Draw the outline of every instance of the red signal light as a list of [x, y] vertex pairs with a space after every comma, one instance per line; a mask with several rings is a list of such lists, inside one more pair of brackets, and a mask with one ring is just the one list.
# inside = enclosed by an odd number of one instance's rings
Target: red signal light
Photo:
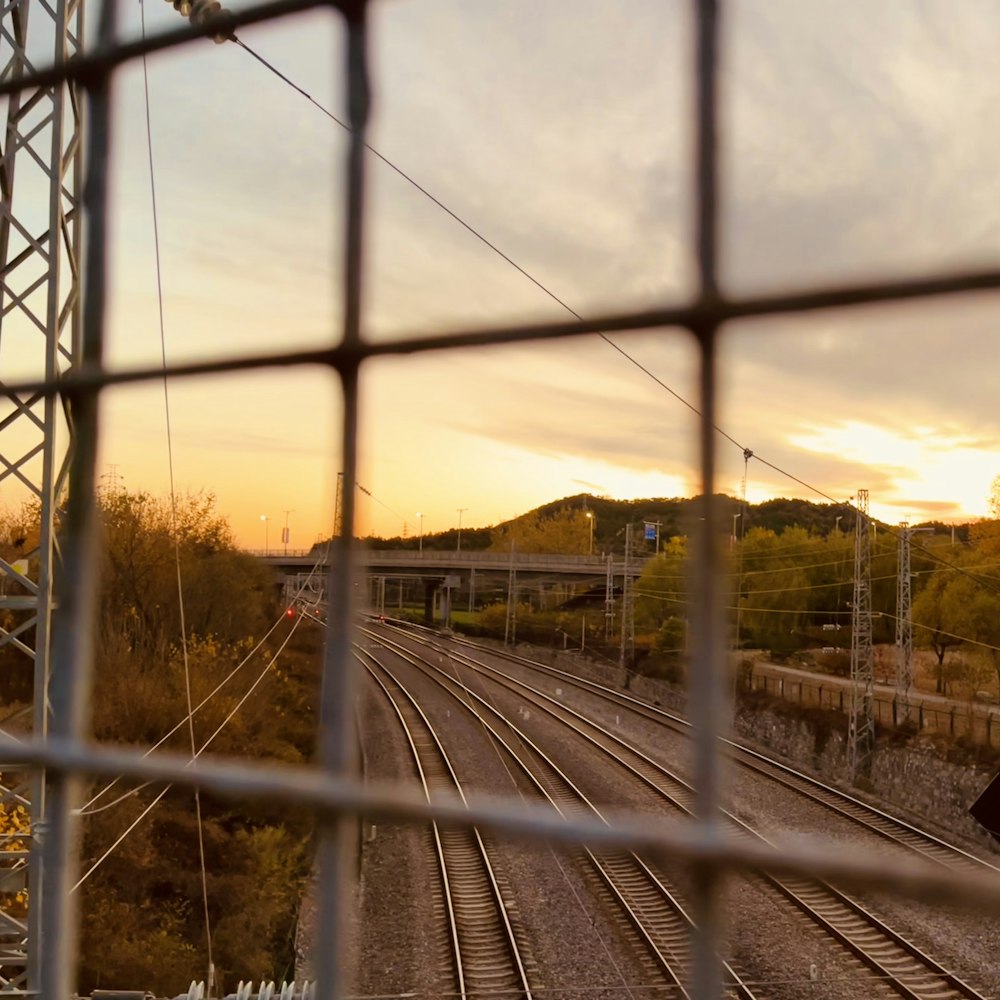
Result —
[[289, 607], [286, 612], [286, 617], [290, 618], [294, 618], [296, 614], [294, 607]]

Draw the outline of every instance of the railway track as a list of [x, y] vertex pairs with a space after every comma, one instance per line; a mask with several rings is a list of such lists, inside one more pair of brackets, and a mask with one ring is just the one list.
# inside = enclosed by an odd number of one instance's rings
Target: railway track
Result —
[[[576, 853], [605, 902], [612, 904], [622, 926], [640, 949], [641, 963], [653, 989], [668, 987], [672, 995], [686, 997], [691, 965], [690, 942], [693, 923], [670, 885], [641, 858], [630, 852], [596, 852], [582, 847]], [[607, 820], [562, 771], [527, 735], [466, 687], [431, 663], [423, 662], [397, 644], [382, 638], [381, 642], [395, 654], [431, 678], [474, 715], [525, 776], [538, 795], [546, 800], [568, 821], [583, 817]], [[753, 992], [728, 964], [724, 964], [724, 994], [736, 1000], [756, 1000]]]
[[[528, 975], [510, 916], [515, 910], [513, 899], [503, 896], [486, 843], [477, 829], [467, 830], [433, 824], [432, 835], [441, 879], [440, 918], [448, 928], [449, 956], [441, 976], [448, 981], [439, 992], [464, 998], [492, 996], [533, 1000]], [[426, 797], [430, 801], [444, 793], [457, 794], [464, 800], [464, 793], [440, 740], [414, 699], [393, 674], [368, 653], [362, 652], [358, 657], [394, 709], [405, 732]]]
[[[778, 877], [763, 873], [760, 878], [774, 891], [792, 903], [837, 942], [909, 1000], [951, 997], [980, 998], [981, 994], [845, 894], [818, 879]], [[471, 657], [451, 652], [451, 659], [494, 681], [562, 723], [601, 752], [610, 756], [673, 808], [690, 815], [695, 791], [682, 779], [622, 739], [530, 685]], [[767, 842], [734, 815], [726, 814], [738, 836]], [[892, 838], [914, 850], [914, 838]], [[958, 851], [958, 861], [966, 865], [970, 856]], [[934, 852], [921, 848], [920, 853], [934, 858]], [[892, 818], [879, 813], [880, 823]], [[943, 843], [929, 837], [935, 846]]]
[[[872, 833], [940, 864], [959, 870], [988, 871], [1000, 874], [1000, 867], [855, 797], [730, 739], [721, 739], [722, 743], [731, 751], [730, 759], [740, 767], [763, 776], [803, 796]], [[691, 724], [680, 716], [604, 685], [503, 650], [485, 649], [464, 639], [454, 639], [457, 644], [524, 666], [599, 697], [651, 721], [664, 725], [682, 735], [690, 735]]]

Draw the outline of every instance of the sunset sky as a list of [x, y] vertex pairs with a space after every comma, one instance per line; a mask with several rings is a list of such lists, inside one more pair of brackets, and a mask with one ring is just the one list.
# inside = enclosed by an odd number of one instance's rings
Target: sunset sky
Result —
[[[373, 6], [374, 119], [369, 141], [581, 314], [683, 301], [692, 290], [689, 3], [656, 1], [387, 0]], [[1000, 92], [995, 71], [1000, 7], [987, 3], [744, 0], [724, 5], [723, 258], [725, 287], [740, 293], [997, 265], [1000, 249]], [[688, 409], [596, 337], [566, 342], [373, 362], [363, 373], [362, 483], [376, 499], [360, 498], [360, 531], [389, 535], [438, 531], [453, 527], [491, 524], [562, 496], [587, 492], [620, 498], [689, 496], [697, 491], [694, 418]], [[168, 357], [173, 360], [332, 342], [339, 336], [342, 130], [236, 46], [205, 43], [149, 61]], [[887, 521], [983, 516], [991, 480], [1000, 472], [999, 295], [734, 324], [724, 332], [720, 427], [766, 460], [839, 500], [869, 488], [872, 513]], [[211, 490], [247, 547], [276, 546], [287, 514], [293, 548], [329, 534], [338, 457], [340, 404], [327, 373], [301, 370], [172, 384], [170, 398], [178, 488]], [[560, 307], [384, 165], [370, 157], [365, 330], [371, 338], [568, 316]], [[114, 198], [112, 364], [158, 361], [160, 351], [140, 65], [120, 73], [112, 187]], [[101, 470], [135, 489], [168, 490], [162, 386], [109, 392]], [[339, 23], [326, 12], [242, 32], [240, 37], [337, 114], [342, 112]], [[692, 404], [695, 353], [683, 331], [615, 335], [615, 341]], [[822, 497], [753, 460], [746, 493], [755, 502], [774, 496]], [[720, 437], [720, 490], [738, 495], [743, 469], [742, 451]], [[179, 23], [171, 5], [145, 0], [149, 31]], [[122, 5], [126, 33], [138, 33], [138, 7]]]

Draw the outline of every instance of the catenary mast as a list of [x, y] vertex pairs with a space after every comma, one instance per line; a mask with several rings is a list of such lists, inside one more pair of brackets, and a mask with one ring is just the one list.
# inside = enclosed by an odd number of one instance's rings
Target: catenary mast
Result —
[[[0, 384], [29, 379], [54, 381], [71, 371], [79, 360], [81, 325], [80, 275], [82, 168], [81, 88], [71, 82], [27, 88], [7, 98], [0, 150]], [[35, 737], [44, 738], [49, 729], [48, 692], [52, 674], [50, 655], [54, 581], [58, 556], [58, 517], [74, 434], [58, 397], [38, 394], [5, 395], [0, 420], [0, 484], [7, 498], [19, 497], [38, 510], [38, 530], [26, 524], [23, 535], [0, 542], [0, 607], [4, 616], [0, 640], [10, 683], [16, 675], [33, 677], [31, 723]], [[27, 771], [7, 767], [0, 780], [0, 790], [9, 811], [18, 803], [26, 807], [30, 825], [0, 870], [0, 892], [12, 892], [22, 885], [29, 890], [27, 920], [0, 913], [0, 990], [37, 990], [42, 950], [39, 931], [42, 870], [36, 860], [46, 815], [44, 775], [29, 781]], [[0, 8], [0, 83], [18, 82], [40, 67], [67, 63], [80, 52], [84, 28], [84, 0], [16, 0]]]

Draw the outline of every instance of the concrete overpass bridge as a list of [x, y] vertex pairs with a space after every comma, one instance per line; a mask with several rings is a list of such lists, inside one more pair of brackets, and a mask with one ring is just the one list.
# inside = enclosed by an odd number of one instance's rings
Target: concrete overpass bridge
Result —
[[[469, 611], [484, 604], [507, 600], [508, 589], [514, 586], [518, 601], [548, 605], [560, 603], [584, 592], [619, 593], [626, 570], [624, 554], [580, 555], [467, 551], [362, 549], [365, 593], [370, 606], [379, 612], [423, 602], [426, 619], [448, 619], [451, 608], [467, 607]], [[264, 562], [274, 567], [288, 593], [297, 593], [312, 573], [306, 590], [320, 599], [326, 573], [314, 571], [321, 556], [317, 552], [271, 553], [258, 553]], [[639, 576], [648, 558], [630, 557], [627, 570], [631, 580]]]

